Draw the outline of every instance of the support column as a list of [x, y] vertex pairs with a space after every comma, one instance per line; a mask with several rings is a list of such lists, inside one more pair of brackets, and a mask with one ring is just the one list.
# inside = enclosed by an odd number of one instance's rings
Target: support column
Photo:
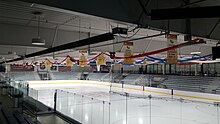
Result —
[[204, 73], [203, 64], [201, 64], [201, 71], [203, 77], [204, 75]]
[[197, 65], [195, 65], [195, 76], [197, 76]]
[[165, 74], [165, 64], [162, 64], [162, 72], [164, 76]]
[[5, 64], [6, 71], [6, 75], [10, 70], [10, 64]]

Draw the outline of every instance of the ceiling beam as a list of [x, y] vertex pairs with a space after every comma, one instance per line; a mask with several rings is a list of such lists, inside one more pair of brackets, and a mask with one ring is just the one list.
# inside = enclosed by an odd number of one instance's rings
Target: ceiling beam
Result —
[[[139, 3], [142, 9], [140, 16], [139, 15], [137, 22], [139, 26], [140, 24], [141, 26], [140, 21], [143, 16], [144, 13], [146, 16], [149, 16], [149, 12], [146, 10], [148, 9], [146, 9], [149, 4], [151, 0], [147, 0], [147, 2], [143, 5], [141, 1], [142, 0], [138, 0]], [[146, 27], [147, 26], [143, 26], [142, 24], [142, 27]]]
[[161, 20], [178, 19], [195, 18], [211, 18], [220, 17], [220, 13], [218, 13], [220, 10], [220, 6], [211, 6], [207, 7], [201, 7], [185, 8], [177, 8], [161, 9], [153, 9], [151, 12], [151, 19], [154, 20]]
[[91, 46], [90, 48], [94, 48], [106, 46], [117, 44], [118, 44], [130, 41], [141, 41], [143, 39], [154, 38], [155, 37], [162, 36], [167, 34], [167, 32], [164, 33], [156, 34], [148, 36], [137, 38], [133, 38], [120, 41], [111, 43], [104, 44], [95, 46]]
[[[169, 19], [168, 15], [175, 12], [175, 10], [170, 13], [166, 14], [161, 14], [157, 16], [165, 16], [163, 20], [151, 20], [150, 16], [145, 16], [139, 17], [142, 12], [144, 16], [143, 10], [138, 0], [94, 0], [90, 1], [86, 0], [78, 0], [80, 1], [68, 0], [63, 1], [57, 0], [17, 0], [20, 1], [26, 2], [31, 5], [34, 3], [34, 7], [40, 8], [45, 10], [56, 11], [71, 14], [77, 15], [81, 14], [85, 15], [96, 16], [114, 20], [131, 23], [136, 24], [145, 28], [150, 28], [160, 30], [168, 30], [167, 20]], [[220, 2], [215, 1], [195, 0], [191, 0], [190, 5], [185, 4], [182, 0], [152, 0], [148, 3], [147, 0], [139, 0], [142, 2], [142, 6], [147, 5], [146, 9], [149, 12], [154, 9], [174, 8], [176, 9], [182, 7], [182, 9], [191, 5], [200, 5], [200, 1], [208, 4], [211, 6], [215, 6]], [[212, 30], [208, 25], [213, 22], [202, 19], [198, 20], [192, 20], [192, 33], [191, 31], [192, 36], [207, 37], [207, 33], [206, 30]], [[181, 19], [177, 19], [169, 20], [170, 24], [169, 25], [169, 30], [175, 32], [187, 34], [185, 28], [186, 22], [183, 16], [179, 13], [174, 16], [174, 18], [180, 16]], [[199, 15], [203, 14], [203, 16], [208, 16], [216, 13], [216, 11], [211, 13], [204, 9], [205, 13], [199, 11]], [[220, 35], [214, 34], [209, 38], [216, 39], [220, 39]], [[204, 26], [209, 27], [204, 31]], [[205, 6], [202, 2], [201, 6]], [[188, 13], [184, 15], [188, 15]], [[210, 14], [208, 15], [204, 13]]]
[[189, 6], [197, 4], [208, 0], [197, 0], [199, 1], [190, 2], [192, 3], [188, 3], [186, 2], [188, 1], [183, 1], [186, 3], [188, 4], [186, 4], [179, 7], [180, 8], [189, 7]]
[[219, 18], [209, 33], [207, 37], [210, 38], [210, 37], [213, 33], [218, 25], [220, 21], [220, 18]]

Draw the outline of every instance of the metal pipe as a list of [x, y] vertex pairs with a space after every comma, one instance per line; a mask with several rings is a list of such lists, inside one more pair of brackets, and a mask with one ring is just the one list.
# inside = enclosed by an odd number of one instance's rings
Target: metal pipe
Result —
[[0, 64], [4, 64], [6, 62], [6, 63], [13, 62], [17, 61], [22, 60], [25, 58], [28, 58], [42, 55], [55, 52], [63, 50], [70, 49], [83, 46], [87, 46], [86, 45], [98, 43], [110, 40], [113, 40], [114, 39], [114, 35], [111, 33], [107, 33], [103, 34], [89, 38], [80, 40], [78, 41], [73, 42], [58, 46], [51, 48], [49, 48], [45, 50], [40, 51], [26, 55], [25, 56], [10, 60], [3, 62], [0, 62]]
[[150, 38], [160, 36], [168, 34], [166, 33], [159, 33], [161, 34], [157, 34], [144, 37], [137, 38], [126, 40], [124, 40], [116, 42], [106, 44], [94, 46], [90, 46], [90, 49], [93, 48], [105, 46], [116, 44], [122, 43], [128, 41], [137, 41], [138, 40]]
[[192, 5], [197, 4], [208, 0], [199, 0], [194, 2], [188, 3], [185, 5], [178, 7], [181, 8], [188, 7]]

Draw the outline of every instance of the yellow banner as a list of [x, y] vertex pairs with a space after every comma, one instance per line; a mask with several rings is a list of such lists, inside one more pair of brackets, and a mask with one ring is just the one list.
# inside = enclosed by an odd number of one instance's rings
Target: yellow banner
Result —
[[66, 59], [66, 66], [73, 66], [73, 62], [71, 61], [69, 57]]
[[[178, 59], [178, 50], [176, 49], [172, 50], [167, 51], [167, 63], [172, 64], [176, 64]], [[177, 35], [172, 34], [168, 34], [167, 36], [167, 40], [168, 46], [169, 47], [173, 46], [177, 44]]]
[[88, 51], [84, 50], [80, 50], [79, 53], [79, 65], [80, 67], [84, 67], [87, 66], [87, 61]]
[[104, 54], [100, 54], [102, 55], [98, 56], [97, 61], [97, 65], [106, 65], [106, 56]]
[[[124, 42], [123, 46], [122, 50], [123, 48], [124, 53], [124, 57], [134, 56], [133, 55], [133, 42]], [[124, 60], [124, 64], [133, 64], [134, 63], [134, 59], [132, 58], [125, 58]]]
[[52, 67], [52, 64], [47, 58], [45, 62], [45, 67], [48, 68]]

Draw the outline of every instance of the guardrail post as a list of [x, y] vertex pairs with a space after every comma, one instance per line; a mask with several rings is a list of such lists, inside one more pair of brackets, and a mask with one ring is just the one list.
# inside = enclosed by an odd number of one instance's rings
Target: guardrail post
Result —
[[57, 90], [56, 88], [54, 95], [54, 111], [56, 111], [56, 107], [57, 99]]
[[124, 81], [121, 81], [122, 85], [122, 88], [124, 88]]
[[172, 96], [174, 92], [173, 91], [175, 90], [171, 89], [171, 94]]
[[127, 118], [128, 114], [128, 105], [127, 101], [128, 103], [128, 98], [129, 94], [126, 92], [125, 91], [126, 101], [126, 124], [128, 123], [128, 116]]
[[28, 93], [26, 93], [28, 97], [29, 95], [29, 84], [27, 84], [27, 87], [26, 92]]

